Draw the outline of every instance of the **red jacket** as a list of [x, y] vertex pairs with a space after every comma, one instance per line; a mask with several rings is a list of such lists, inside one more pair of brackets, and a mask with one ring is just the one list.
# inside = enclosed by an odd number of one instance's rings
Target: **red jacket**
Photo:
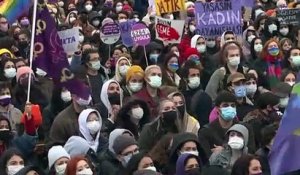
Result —
[[182, 38], [181, 42], [179, 43], [178, 48], [180, 53], [179, 64], [181, 64], [185, 62], [186, 61], [184, 57], [182, 56], [185, 54], [185, 50], [188, 48], [190, 48], [191, 39], [186, 33]]

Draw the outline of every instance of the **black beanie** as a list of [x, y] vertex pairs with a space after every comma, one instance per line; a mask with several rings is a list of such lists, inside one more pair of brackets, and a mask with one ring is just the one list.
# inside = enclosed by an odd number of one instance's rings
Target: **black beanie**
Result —
[[268, 92], [261, 94], [258, 98], [256, 102], [256, 106], [260, 109], [266, 109], [268, 105], [273, 106], [277, 105], [278, 103], [279, 105], [280, 99], [280, 98], [272, 93], [273, 92]]

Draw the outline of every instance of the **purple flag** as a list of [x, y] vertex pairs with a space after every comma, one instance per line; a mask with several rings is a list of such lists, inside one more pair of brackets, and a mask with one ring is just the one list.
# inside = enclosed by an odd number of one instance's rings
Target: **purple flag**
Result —
[[282, 175], [282, 174], [298, 170], [300, 170], [300, 153], [299, 149], [300, 143], [300, 116], [299, 118], [300, 110], [300, 72], [298, 75], [297, 84], [294, 85], [289, 102], [284, 114], [279, 128], [275, 137], [274, 143], [271, 150], [269, 161], [270, 166], [272, 175]]
[[128, 47], [130, 47], [134, 45], [133, 39], [132, 39], [131, 35], [131, 31], [132, 27], [136, 22], [133, 20], [128, 20], [128, 21], [120, 23], [119, 24], [121, 32], [121, 36], [123, 44]]
[[89, 95], [88, 87], [78, 80], [75, 79], [74, 75], [69, 68], [69, 64], [67, 60], [67, 56], [62, 46], [62, 43], [57, 32], [56, 25], [54, 19], [50, 15], [48, 10], [45, 6], [42, 8], [38, 8], [37, 15], [36, 31], [35, 36], [34, 52], [33, 65], [45, 71], [49, 76], [53, 78], [54, 84], [62, 87], [66, 87], [71, 93], [76, 95], [82, 98], [87, 99]]

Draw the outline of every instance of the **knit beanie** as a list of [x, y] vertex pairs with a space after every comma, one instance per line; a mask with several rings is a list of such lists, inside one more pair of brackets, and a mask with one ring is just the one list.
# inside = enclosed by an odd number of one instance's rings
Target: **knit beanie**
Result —
[[137, 65], [133, 65], [135, 66], [131, 66], [128, 70], [126, 74], [126, 82], [128, 82], [132, 76], [138, 74], [142, 76], [143, 78], [145, 74], [143, 69], [139, 66]]
[[116, 155], [121, 154], [122, 151], [128, 147], [132, 145], [136, 145], [137, 144], [136, 140], [132, 137], [128, 135], [120, 135], [122, 136], [118, 136], [115, 140], [113, 144], [113, 149], [116, 154]]
[[53, 165], [54, 165], [57, 160], [63, 157], [65, 157], [69, 159], [70, 159], [70, 155], [67, 152], [62, 146], [58, 145], [59, 146], [54, 146], [49, 149], [48, 154], [48, 160], [49, 168], [50, 170]]
[[64, 148], [70, 155], [72, 157], [80, 155], [86, 155], [90, 148], [90, 146], [87, 141], [83, 138], [78, 136], [73, 136], [71, 137], [70, 137], [64, 146]]

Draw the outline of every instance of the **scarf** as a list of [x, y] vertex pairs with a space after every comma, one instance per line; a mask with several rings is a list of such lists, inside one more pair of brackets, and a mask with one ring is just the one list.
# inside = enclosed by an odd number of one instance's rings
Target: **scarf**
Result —
[[281, 58], [276, 57], [269, 55], [265, 58], [265, 60], [267, 64], [267, 73], [269, 78], [269, 82], [271, 89], [279, 82], [279, 79], [281, 75], [282, 70], [281, 67]]

